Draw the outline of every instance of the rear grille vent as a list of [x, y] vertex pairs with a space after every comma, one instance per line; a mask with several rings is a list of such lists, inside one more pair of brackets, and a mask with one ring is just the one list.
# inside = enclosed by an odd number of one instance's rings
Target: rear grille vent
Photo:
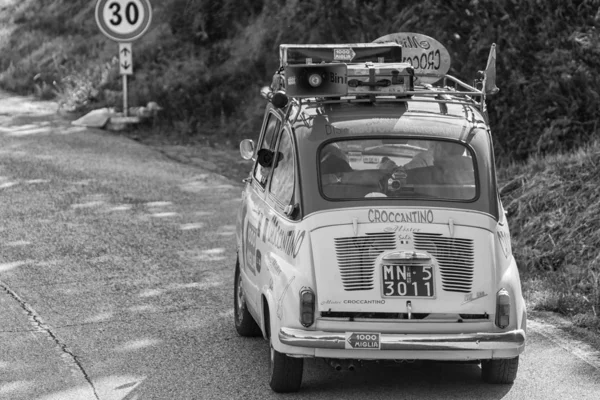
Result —
[[334, 238], [337, 261], [345, 291], [371, 290], [374, 286], [374, 279], [375, 259], [386, 250], [392, 250], [396, 249], [396, 242], [394, 233], [368, 233], [362, 236], [358, 236], [338, 238]]
[[474, 272], [474, 247], [473, 240], [467, 239], [444, 237], [440, 234], [413, 232], [415, 249], [420, 250], [427, 251], [437, 259], [439, 265], [442, 281], [442, 286], [445, 291], [467, 293], [471, 292]]

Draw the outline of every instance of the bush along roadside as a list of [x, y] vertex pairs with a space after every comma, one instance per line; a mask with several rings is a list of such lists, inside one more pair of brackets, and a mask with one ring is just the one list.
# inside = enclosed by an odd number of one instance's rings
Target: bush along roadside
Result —
[[505, 184], [501, 191], [502, 200], [508, 215], [513, 243], [513, 250], [523, 278], [528, 304], [532, 310], [554, 311], [572, 317], [576, 325], [600, 331], [600, 194], [598, 190], [600, 183], [600, 141], [574, 152], [543, 157], [533, 157], [526, 163], [512, 165], [500, 171], [500, 179]]

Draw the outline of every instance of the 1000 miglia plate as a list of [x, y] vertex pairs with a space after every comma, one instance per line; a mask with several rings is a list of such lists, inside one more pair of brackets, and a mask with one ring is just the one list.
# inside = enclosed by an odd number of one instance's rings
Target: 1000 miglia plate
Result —
[[382, 295], [386, 297], [434, 297], [434, 277], [432, 265], [382, 265]]

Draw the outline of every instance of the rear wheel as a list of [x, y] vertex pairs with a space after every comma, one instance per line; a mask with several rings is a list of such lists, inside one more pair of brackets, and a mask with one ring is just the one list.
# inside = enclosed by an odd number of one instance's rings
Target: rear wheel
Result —
[[273, 391], [280, 393], [297, 392], [301, 385], [303, 370], [303, 358], [293, 358], [279, 352], [274, 349], [271, 343], [270, 350], [271, 354], [270, 371], [270, 386]]
[[249, 337], [258, 336], [262, 334], [261, 330], [248, 310], [246, 305], [246, 301], [243, 289], [239, 261], [239, 257], [236, 262], [234, 285], [234, 311], [235, 327], [238, 333], [242, 336]]
[[265, 319], [267, 326], [267, 332], [269, 337], [270, 347], [270, 386], [273, 391], [279, 393], [297, 392], [300, 388], [303, 374], [303, 358], [293, 358], [277, 351], [273, 348], [272, 341], [270, 334], [270, 320], [267, 310]]
[[516, 378], [518, 367], [519, 356], [508, 359], [495, 359], [485, 360], [481, 361], [482, 375], [483, 380], [488, 383], [499, 384], [506, 384], [513, 383]]

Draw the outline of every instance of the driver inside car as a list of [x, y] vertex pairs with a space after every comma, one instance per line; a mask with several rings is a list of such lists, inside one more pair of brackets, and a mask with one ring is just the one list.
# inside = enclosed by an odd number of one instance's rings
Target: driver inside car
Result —
[[411, 161], [403, 166], [399, 167], [388, 157], [383, 157], [378, 168], [392, 173], [397, 168], [405, 170], [412, 170], [408, 175], [408, 183], [449, 184], [469, 183], [473, 178], [473, 167], [472, 160], [468, 157], [463, 156], [465, 150], [464, 146], [457, 143], [445, 142], [432, 143], [428, 150], [415, 155]]
[[460, 184], [471, 183], [474, 177], [473, 170], [473, 163], [471, 158], [464, 156], [465, 151], [465, 147], [457, 143], [445, 142], [440, 142], [434, 149], [434, 154], [433, 154], [436, 178], [435, 182], [446, 184]]
[[[435, 148], [439, 145], [434, 142], [430, 144], [428, 149], [420, 152], [415, 155], [410, 161], [402, 166], [406, 170], [425, 167], [434, 165], [434, 156]], [[379, 163], [378, 168], [382, 170], [387, 170], [391, 172], [393, 169], [397, 167], [397, 164], [388, 157], [384, 156]]]
[[440, 144], [433, 142], [427, 150], [420, 152], [413, 157], [412, 160], [405, 164], [403, 168], [408, 169], [420, 168], [429, 166], [434, 165], [434, 156], [435, 150]]

